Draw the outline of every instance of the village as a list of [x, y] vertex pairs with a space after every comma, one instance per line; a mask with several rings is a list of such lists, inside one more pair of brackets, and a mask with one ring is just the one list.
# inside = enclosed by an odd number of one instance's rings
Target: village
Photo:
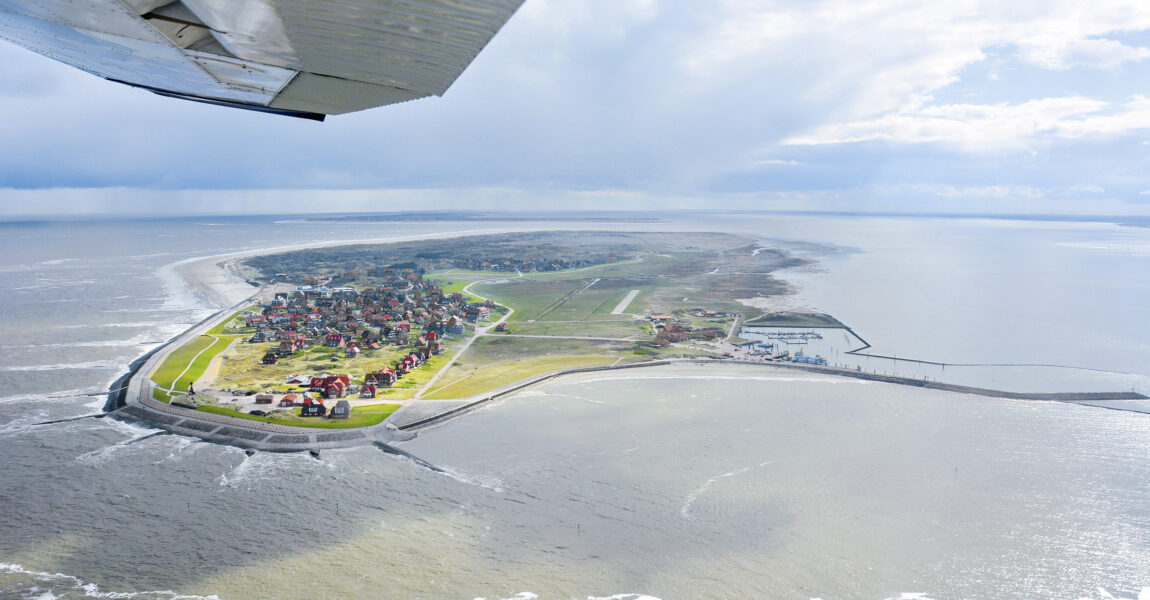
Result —
[[[747, 307], [732, 299], [779, 285], [764, 274], [714, 277], [719, 264], [776, 268], [788, 261], [731, 236], [711, 235], [708, 245], [672, 254], [661, 248], [667, 238], [648, 234], [599, 234], [592, 235], [594, 242], [613, 241], [605, 247], [580, 237], [518, 240], [512, 249], [505, 238], [435, 245], [372, 248], [371, 257], [400, 259], [392, 263], [368, 262], [365, 254], [346, 247], [250, 258], [241, 268], [262, 290], [251, 304], [241, 305], [174, 349], [150, 375], [150, 399], [203, 412], [286, 425], [342, 429], [379, 424], [397, 410], [426, 399], [466, 403], [547, 374], [588, 368], [617, 367], [676, 358], [779, 360], [825, 364], [824, 358], [775, 351], [774, 343], [739, 338]], [[786, 325], [773, 316], [770, 325]]]
[[395, 400], [411, 397], [411, 386], [403, 386], [404, 378], [444, 354], [452, 343], [474, 335], [478, 323], [488, 320], [497, 306], [489, 301], [471, 299], [461, 292], [447, 293], [415, 268], [386, 268], [371, 274], [382, 282], [369, 288], [327, 287], [327, 281], [312, 277], [294, 290], [275, 290], [268, 301], [239, 312], [218, 330], [219, 336], [239, 337], [205, 371], [211, 386], [198, 389], [189, 381], [188, 390], [159, 388], [158, 393], [168, 395], [172, 404], [189, 408], [226, 407], [257, 417], [282, 416], [349, 418], [353, 407], [374, 404], [391, 390]]

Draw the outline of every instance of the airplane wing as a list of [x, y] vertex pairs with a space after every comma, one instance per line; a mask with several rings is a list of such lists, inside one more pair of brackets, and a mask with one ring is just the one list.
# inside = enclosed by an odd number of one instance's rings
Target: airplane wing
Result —
[[524, 1], [513, 0], [0, 0], [0, 37], [103, 78], [184, 99], [314, 119], [443, 94]]

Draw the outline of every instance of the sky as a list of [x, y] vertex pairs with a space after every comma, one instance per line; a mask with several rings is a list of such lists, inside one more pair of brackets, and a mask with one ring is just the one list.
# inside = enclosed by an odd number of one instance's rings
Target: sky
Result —
[[881, 212], [1150, 215], [1150, 4], [1142, 0], [939, 0], [710, 0], [528, 0], [445, 95], [312, 122], [173, 100], [102, 80], [3, 41], [0, 46], [0, 216], [39, 214], [203, 214], [437, 210], [461, 208], [527, 210], [688, 208]]

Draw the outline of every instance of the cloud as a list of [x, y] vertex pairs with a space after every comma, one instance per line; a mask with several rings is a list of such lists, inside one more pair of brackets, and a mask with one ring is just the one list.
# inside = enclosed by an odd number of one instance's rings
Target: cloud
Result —
[[[0, 185], [23, 189], [154, 190], [157, 203], [174, 196], [192, 207], [194, 195], [291, 190], [345, 190], [364, 206], [388, 206], [405, 198], [449, 203], [475, 189], [485, 203], [500, 189], [513, 198], [552, 198], [556, 202], [579, 202], [570, 192], [601, 193], [659, 207], [661, 198], [717, 197], [740, 206], [763, 202], [794, 207], [876, 198], [877, 186], [936, 185], [981, 199], [981, 190], [1074, 185], [1083, 181], [1142, 202], [1150, 158], [1124, 144], [1150, 127], [1150, 110], [1142, 88], [1150, 73], [1150, 49], [1142, 47], [1150, 26], [1150, 5], [1142, 0], [1003, 2], [976, 0], [925, 3], [909, 0], [718, 0], [702, 2], [528, 0], [445, 96], [338, 117], [320, 125], [175, 101], [101, 81], [11, 46], [0, 47], [0, 70], [13, 76], [0, 85], [0, 131]], [[1012, 192], [1001, 201], [1043, 200]], [[928, 193], [929, 198], [960, 202], [959, 197]], [[243, 206], [275, 206], [270, 197]]]
[[1076, 96], [1033, 100], [1017, 104], [977, 105], [972, 104], [928, 106], [915, 110], [891, 114], [875, 119], [825, 126], [809, 134], [792, 137], [782, 141], [784, 145], [810, 145], [837, 144], [878, 140], [897, 143], [946, 143], [968, 152], [992, 152], [1030, 150], [1034, 144], [1048, 138], [1075, 139], [1093, 136], [1118, 135], [1150, 129], [1150, 99], [1139, 95], [1116, 107], [1104, 101]]

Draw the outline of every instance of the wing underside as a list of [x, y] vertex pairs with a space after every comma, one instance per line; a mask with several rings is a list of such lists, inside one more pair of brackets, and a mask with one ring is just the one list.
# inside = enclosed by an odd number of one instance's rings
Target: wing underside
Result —
[[176, 97], [311, 118], [346, 113], [444, 93], [521, 4], [521, 0], [0, 0], [0, 37], [98, 76]]

